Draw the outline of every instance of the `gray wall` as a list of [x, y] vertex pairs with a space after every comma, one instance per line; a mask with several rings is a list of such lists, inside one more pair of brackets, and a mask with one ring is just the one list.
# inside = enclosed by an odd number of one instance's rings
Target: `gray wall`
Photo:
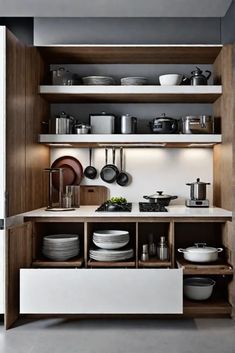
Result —
[[183, 43], [187, 44], [194, 43], [208, 43], [212, 44], [221, 42], [220, 23], [220, 18], [126, 18], [35, 18], [34, 23], [34, 41], [35, 45], [53, 44], [79, 44], [84, 43], [103, 44], [107, 43], [112, 44], [124, 43], [142, 44], [140, 43], [159, 44], [177, 44]]
[[225, 17], [224, 16], [221, 20], [221, 23], [222, 43], [231, 43], [235, 42], [235, 2], [233, 1], [232, 5], [229, 10]]
[[10, 31], [14, 33], [17, 38], [24, 43], [29, 45], [33, 44], [33, 18], [26, 17], [16, 18], [0, 17], [0, 25], [6, 26]]

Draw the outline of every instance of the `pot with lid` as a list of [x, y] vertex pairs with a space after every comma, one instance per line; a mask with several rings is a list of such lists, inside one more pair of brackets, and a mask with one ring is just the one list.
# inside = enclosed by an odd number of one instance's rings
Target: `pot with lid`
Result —
[[91, 127], [91, 126], [84, 123], [76, 123], [74, 126], [74, 130], [75, 134], [86, 134], [90, 133]]
[[190, 186], [190, 199], [193, 200], [206, 200], [206, 186], [211, 184], [200, 181], [200, 178], [198, 178], [197, 177], [196, 182], [190, 183], [185, 184], [189, 186]]
[[163, 134], [169, 134], [176, 133], [178, 130], [178, 124], [176, 119], [169, 117], [168, 117], [164, 114], [162, 114], [161, 117], [157, 117], [153, 119], [153, 121], [149, 123], [151, 131], [154, 133]]
[[222, 252], [224, 248], [218, 248], [206, 246], [208, 244], [204, 243], [195, 243], [195, 245], [191, 247], [185, 248], [187, 249], [180, 248], [179, 247], [178, 252], [183, 253], [185, 261], [186, 260], [192, 262], [198, 262], [202, 263], [207, 262], [213, 262], [218, 260], [218, 253]]
[[189, 115], [191, 116], [186, 116], [181, 119], [181, 132], [184, 134], [213, 134], [214, 132], [214, 119], [212, 116], [206, 115], [195, 115], [197, 116]]
[[143, 196], [144, 199], [149, 200], [150, 203], [154, 203], [158, 204], [162, 206], [168, 206], [171, 200], [177, 199], [178, 197], [179, 196], [175, 196], [167, 195], [163, 194], [163, 191], [157, 191], [157, 193], [149, 196]]

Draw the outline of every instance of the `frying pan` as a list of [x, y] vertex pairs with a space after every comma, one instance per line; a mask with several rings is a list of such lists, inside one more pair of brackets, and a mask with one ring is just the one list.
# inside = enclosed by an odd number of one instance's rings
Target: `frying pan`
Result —
[[[81, 182], [83, 177], [83, 168], [80, 162], [75, 158], [71, 156], [62, 156], [54, 161], [51, 166], [51, 168], [62, 168], [64, 169], [63, 174], [63, 184], [64, 186], [69, 185], [80, 185]], [[52, 183], [54, 187], [58, 190], [59, 188], [59, 177], [57, 173], [53, 173], [52, 179]]]
[[129, 177], [127, 173], [126, 174], [124, 170], [123, 169], [123, 149], [121, 146], [120, 151], [120, 166], [121, 170], [116, 179], [118, 185], [119, 184], [121, 186], [126, 186], [129, 182]]
[[91, 179], [95, 179], [97, 175], [97, 171], [95, 167], [91, 165], [92, 159], [92, 148], [89, 148], [89, 166], [85, 168], [84, 174], [87, 178]]
[[100, 176], [102, 180], [108, 183], [113, 183], [116, 179], [119, 173], [119, 171], [115, 164], [115, 148], [113, 148], [113, 164], [107, 164], [108, 160], [108, 150], [106, 147], [105, 152], [105, 165], [102, 169], [100, 173]]

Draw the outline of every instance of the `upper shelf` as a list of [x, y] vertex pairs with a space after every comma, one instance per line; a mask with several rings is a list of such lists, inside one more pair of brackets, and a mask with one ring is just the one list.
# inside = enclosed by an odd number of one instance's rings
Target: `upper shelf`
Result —
[[149, 146], [154, 147], [213, 147], [214, 144], [221, 143], [222, 141], [221, 135], [201, 134], [128, 134], [129, 135], [121, 134], [102, 134], [98, 135], [94, 134], [88, 134], [80, 135], [68, 134], [64, 135], [60, 134], [43, 134], [39, 136], [39, 142], [56, 147], [66, 146], [67, 147], [85, 147], [89, 146], [98, 147], [102, 147], [106, 145], [113, 145], [111, 146], [119, 145], [133, 147]]
[[138, 103], [138, 102], [153, 103], [213, 103], [222, 93], [222, 86], [218, 86], [214, 85], [210, 86], [153, 86], [149, 85], [143, 86], [123, 86], [119, 85], [111, 86], [87, 86], [83, 85], [73, 86], [64, 86], [42, 85], [39, 89], [39, 93], [50, 102], [54, 103], [59, 102], [69, 103], [70, 102], [82, 102], [80, 103], [89, 102], [100, 102], [104, 103], [108, 102], [127, 103], [131, 102]]
[[133, 64], [213, 64], [223, 45], [56, 45], [54, 46], [46, 46], [38, 47], [45, 61], [52, 64]]

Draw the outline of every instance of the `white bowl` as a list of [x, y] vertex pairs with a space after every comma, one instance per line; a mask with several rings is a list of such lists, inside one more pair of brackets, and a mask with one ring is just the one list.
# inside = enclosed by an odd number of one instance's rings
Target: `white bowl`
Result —
[[180, 85], [180, 84], [182, 80], [182, 75], [180, 74], [167, 74], [165, 75], [160, 75], [159, 78], [160, 85], [168, 86], [175, 85]]
[[129, 232], [124, 230], [97, 230], [99, 231], [94, 231], [93, 234], [97, 236], [103, 236], [105, 238], [106, 236], [110, 237], [111, 236], [118, 236], [129, 235]]
[[184, 287], [183, 285], [184, 294], [187, 298], [200, 301], [203, 300], [207, 300], [212, 295], [214, 284], [215, 286], [215, 282], [214, 280], [210, 278], [192, 277], [193, 278], [188, 278], [184, 280]]

